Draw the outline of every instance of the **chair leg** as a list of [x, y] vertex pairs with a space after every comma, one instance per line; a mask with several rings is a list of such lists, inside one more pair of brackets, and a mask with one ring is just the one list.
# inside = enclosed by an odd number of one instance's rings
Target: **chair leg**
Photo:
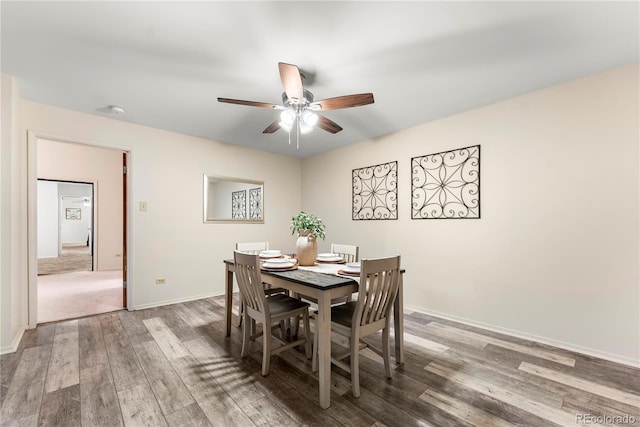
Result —
[[285, 320], [281, 320], [279, 323], [281, 338], [284, 341], [286, 341], [286, 333], [287, 329], [286, 325]]
[[239, 297], [238, 314], [238, 318], [239, 318], [237, 326], [240, 327], [242, 326], [244, 310], [244, 305], [242, 296], [241, 293]]
[[290, 327], [292, 339], [297, 339], [299, 332], [299, 323], [300, 319], [298, 315], [293, 318], [293, 322], [292, 322]]
[[293, 340], [297, 339], [299, 334], [300, 328], [300, 323], [301, 317], [302, 316], [298, 315], [297, 316], [287, 319], [289, 322], [291, 336]]
[[262, 371], [262, 375], [264, 376], [268, 375], [270, 366], [271, 348], [271, 326], [270, 321], [263, 323], [263, 352]]
[[351, 341], [350, 345], [351, 351], [350, 362], [352, 385], [352, 393], [354, 397], [359, 398], [360, 396], [359, 373], [359, 340], [354, 337]]
[[252, 322], [248, 319], [248, 315], [246, 313], [242, 316], [246, 318], [244, 322], [243, 333], [243, 340], [242, 344], [241, 357], [243, 358], [247, 356], [249, 352], [250, 340], [251, 335], [252, 331]]
[[384, 364], [385, 372], [387, 378], [391, 378], [390, 359], [390, 348], [389, 344], [390, 338], [390, 329], [388, 324], [382, 331], [382, 348]]
[[[310, 329], [309, 314], [307, 309], [303, 313], [303, 320], [305, 332], [305, 355], [307, 360], [312, 357], [312, 351], [310, 333]], [[296, 317], [296, 323], [298, 323], [298, 317]]]

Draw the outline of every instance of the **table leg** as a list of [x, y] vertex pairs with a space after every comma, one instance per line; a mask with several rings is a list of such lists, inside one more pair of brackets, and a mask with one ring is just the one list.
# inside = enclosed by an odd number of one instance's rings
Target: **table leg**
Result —
[[331, 375], [331, 327], [330, 323], [331, 319], [330, 312], [331, 300], [326, 292], [322, 292], [318, 299], [318, 311], [316, 323], [316, 333], [318, 333], [318, 341], [319, 383], [319, 397], [320, 405], [323, 409], [327, 409], [330, 405]]
[[403, 314], [403, 274], [400, 274], [398, 292], [394, 304], [394, 336], [395, 358], [397, 364], [404, 364], [404, 337]]
[[233, 271], [230, 269], [229, 264], [225, 264], [225, 316], [226, 336], [229, 337], [231, 332], [232, 304], [233, 290]]

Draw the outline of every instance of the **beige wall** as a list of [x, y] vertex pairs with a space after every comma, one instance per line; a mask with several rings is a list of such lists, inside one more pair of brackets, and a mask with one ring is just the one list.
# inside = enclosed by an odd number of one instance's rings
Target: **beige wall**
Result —
[[123, 202], [122, 167], [122, 151], [85, 145], [60, 142], [43, 139], [39, 139], [37, 143], [37, 166], [38, 178], [54, 180], [73, 181], [94, 183], [94, 207], [96, 211], [96, 226], [94, 232], [94, 254], [96, 258], [95, 270], [113, 270], [122, 269]]
[[0, 353], [12, 351], [18, 343], [27, 322], [27, 312], [26, 308], [27, 296], [26, 282], [27, 278], [26, 237], [26, 183], [24, 178], [26, 173], [26, 149], [21, 138], [22, 120], [19, 90], [14, 79], [8, 76], [2, 75], [0, 92], [1, 98], [0, 110], [1, 114], [0, 184], [1, 194], [0, 221]]
[[[231, 257], [235, 241], [270, 240], [275, 247], [294, 248], [294, 242], [288, 231], [288, 218], [300, 208], [300, 161], [296, 159], [131, 124], [124, 122], [75, 112], [32, 102], [24, 101], [25, 128], [43, 137], [54, 135], [55, 139], [89, 143], [130, 152], [130, 196], [129, 264], [130, 308], [139, 308], [223, 293], [223, 259]], [[236, 225], [232, 224], [204, 224], [202, 219], [203, 203], [203, 173], [246, 178], [265, 181], [265, 224]], [[139, 201], [147, 201], [148, 212], [138, 211]], [[166, 278], [166, 285], [155, 285], [155, 278]], [[290, 190], [282, 193], [276, 189], [285, 187]]]
[[[639, 279], [638, 68], [637, 64], [544, 90], [301, 161], [295, 159], [56, 108], [19, 99], [18, 94], [6, 95], [3, 76], [2, 223], [2, 352], [9, 348], [18, 335], [13, 325], [26, 317], [26, 301], [7, 308], [6, 298], [25, 299], [26, 278], [7, 284], [5, 268], [9, 245], [26, 254], [26, 203], [21, 200], [26, 184], [26, 152], [23, 134], [28, 130], [42, 137], [94, 144], [131, 152], [130, 197], [130, 276], [131, 308], [139, 308], [223, 292], [222, 260], [229, 257], [235, 241], [270, 241], [272, 247], [292, 251], [296, 243], [288, 229], [290, 217], [302, 207], [326, 220], [328, 237], [319, 247], [327, 251], [331, 242], [360, 244], [363, 258], [401, 253], [406, 270], [406, 306], [630, 363], [639, 363]], [[482, 144], [482, 220], [410, 220], [410, 157], [473, 145]], [[206, 173], [265, 181], [265, 225], [202, 224], [202, 173]], [[395, 221], [351, 221], [351, 169], [394, 160], [399, 162], [399, 219]], [[5, 148], [5, 105], [8, 98], [20, 112], [9, 150]], [[26, 256], [12, 254], [10, 265], [19, 277], [26, 263]], [[8, 210], [12, 215], [11, 244], [6, 244]], [[148, 212], [137, 211], [139, 201], [148, 201]], [[167, 285], [154, 285], [155, 277], [165, 277]], [[11, 180], [9, 194], [5, 179], [15, 173], [17, 179]], [[12, 172], [4, 170], [10, 155]]]
[[[526, 95], [311, 158], [303, 160], [303, 209], [321, 217], [327, 224], [327, 241], [320, 246], [328, 250], [330, 241], [360, 245], [363, 258], [401, 253], [406, 273], [405, 304], [412, 308], [631, 363], [640, 364], [639, 223], [639, 133], [638, 68], [636, 64]], [[410, 158], [468, 146], [481, 144], [481, 220], [410, 220]], [[398, 160], [398, 221], [351, 221], [351, 175], [352, 169]]]

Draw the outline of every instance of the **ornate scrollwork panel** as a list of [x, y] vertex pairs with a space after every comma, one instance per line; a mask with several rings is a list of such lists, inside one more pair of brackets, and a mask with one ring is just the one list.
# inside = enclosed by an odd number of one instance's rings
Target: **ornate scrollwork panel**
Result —
[[232, 192], [232, 219], [246, 219], [246, 189], [241, 191], [236, 191]]
[[352, 170], [352, 220], [393, 220], [398, 218], [397, 207], [397, 161]]
[[249, 219], [262, 219], [262, 201], [261, 188], [254, 188], [249, 190], [250, 194], [249, 201]]
[[411, 158], [412, 188], [411, 194], [412, 200], [412, 219], [447, 219], [480, 218], [480, 145], [460, 149]]

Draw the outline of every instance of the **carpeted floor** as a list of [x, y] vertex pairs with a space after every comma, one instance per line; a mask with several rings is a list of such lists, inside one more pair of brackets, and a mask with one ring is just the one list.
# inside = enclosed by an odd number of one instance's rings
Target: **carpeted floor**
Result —
[[63, 245], [60, 256], [53, 258], [38, 258], [38, 275], [58, 274], [79, 271], [92, 271], [92, 257], [88, 246], [84, 245]]
[[38, 275], [38, 323], [43, 323], [114, 311], [123, 309], [122, 288], [122, 269], [112, 271], [96, 271], [76, 272], [61, 274]]

